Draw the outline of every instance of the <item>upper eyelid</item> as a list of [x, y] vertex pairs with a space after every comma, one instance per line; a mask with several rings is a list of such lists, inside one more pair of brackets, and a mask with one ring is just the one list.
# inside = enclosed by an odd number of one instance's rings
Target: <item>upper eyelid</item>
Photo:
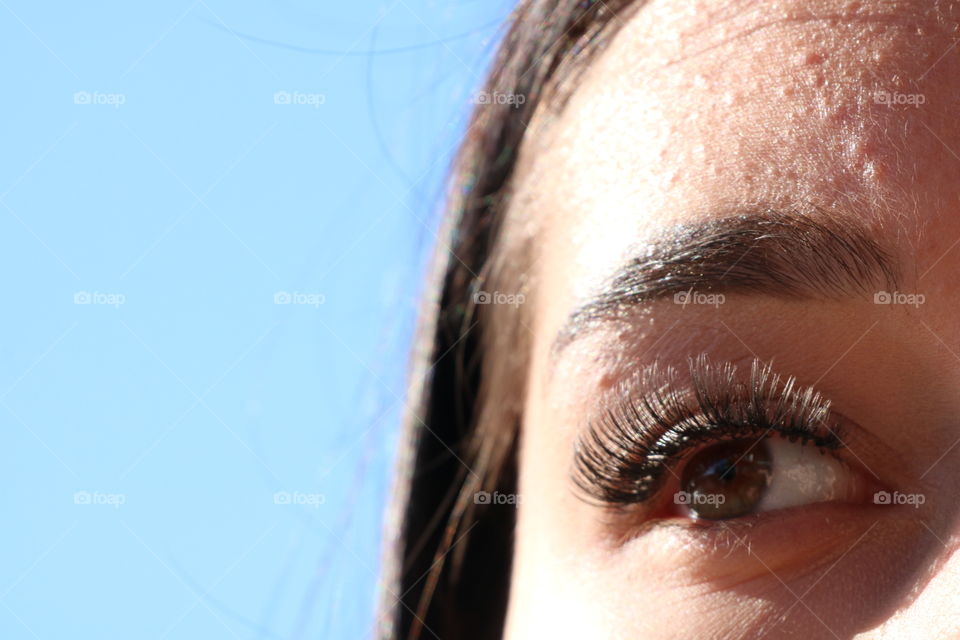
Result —
[[[811, 388], [798, 386], [792, 377], [784, 379], [772, 372], [772, 368], [756, 360], [752, 363], [750, 384], [738, 380], [736, 368], [729, 363], [714, 365], [703, 356], [690, 362], [691, 383], [679, 383], [676, 371], [651, 365], [618, 387], [604, 412], [589, 424], [585, 433], [578, 439], [574, 457], [573, 481], [587, 495], [608, 504], [645, 501], [657, 489], [665, 468], [693, 446], [739, 433], [762, 437], [773, 430], [788, 437], [814, 441], [820, 448], [837, 449], [844, 447], [839, 421], [833, 420], [829, 402]], [[714, 423], [729, 422], [721, 434]], [[669, 438], [679, 429], [681, 439], [670, 442]]]

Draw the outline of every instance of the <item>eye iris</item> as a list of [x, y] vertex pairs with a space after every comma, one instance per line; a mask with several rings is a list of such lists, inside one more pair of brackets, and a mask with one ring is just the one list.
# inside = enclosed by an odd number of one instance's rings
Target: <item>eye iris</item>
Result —
[[706, 447], [695, 454], [685, 466], [681, 478], [681, 484], [688, 509], [694, 517], [714, 520], [738, 517], [751, 513], [760, 501], [769, 485], [772, 472], [772, 457], [765, 439], [758, 442], [754, 440], [736, 440], [719, 443]]

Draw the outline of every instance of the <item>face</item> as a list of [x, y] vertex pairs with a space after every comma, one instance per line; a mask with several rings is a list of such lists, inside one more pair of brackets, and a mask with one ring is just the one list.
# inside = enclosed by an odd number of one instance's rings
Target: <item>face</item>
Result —
[[538, 114], [528, 134], [508, 219], [513, 233], [534, 237], [533, 292], [522, 311], [533, 335], [521, 437], [518, 524], [507, 630], [507, 638], [847, 637], [960, 637], [957, 489], [960, 484], [960, 284], [955, 275], [960, 267], [960, 50], [955, 47], [960, 14], [932, 9], [929, 2], [833, 2], [828, 0], [764, 3], [664, 0], [636, 11], [584, 74], [562, 112]]

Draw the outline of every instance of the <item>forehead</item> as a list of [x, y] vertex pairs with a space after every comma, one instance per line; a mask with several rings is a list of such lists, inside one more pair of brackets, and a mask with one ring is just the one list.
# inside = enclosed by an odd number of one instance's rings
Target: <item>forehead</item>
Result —
[[956, 15], [942, 15], [924, 3], [785, 2], [773, 7], [766, 3], [673, 2], [651, 3], [632, 16], [584, 75], [569, 102], [559, 114], [545, 114], [535, 120], [523, 154], [512, 215], [536, 218], [540, 250], [539, 263], [546, 280], [561, 279], [573, 299], [593, 288], [619, 263], [641, 248], [645, 238], [665, 225], [761, 205], [787, 211], [831, 210], [896, 239], [906, 259], [920, 262], [942, 251], [942, 241], [960, 237], [957, 208], [960, 192], [960, 137], [956, 118], [960, 54], [955, 46]]

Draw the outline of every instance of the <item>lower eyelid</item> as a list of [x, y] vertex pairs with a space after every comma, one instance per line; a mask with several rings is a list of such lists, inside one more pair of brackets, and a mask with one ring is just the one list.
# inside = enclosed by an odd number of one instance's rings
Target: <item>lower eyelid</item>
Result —
[[[676, 517], [646, 522], [629, 533], [624, 532], [617, 542], [619, 548], [651, 549], [656, 548], [673, 550], [665, 564], [678, 576], [684, 575], [700, 584], [709, 584], [714, 588], [739, 585], [747, 580], [775, 575], [786, 582], [808, 572], [814, 567], [828, 565], [878, 522], [881, 516], [876, 505], [833, 501], [814, 503], [806, 506], [758, 513], [730, 520], [709, 520], [697, 521]], [[905, 516], [890, 513], [893, 537], [917, 535], [909, 514]]]

